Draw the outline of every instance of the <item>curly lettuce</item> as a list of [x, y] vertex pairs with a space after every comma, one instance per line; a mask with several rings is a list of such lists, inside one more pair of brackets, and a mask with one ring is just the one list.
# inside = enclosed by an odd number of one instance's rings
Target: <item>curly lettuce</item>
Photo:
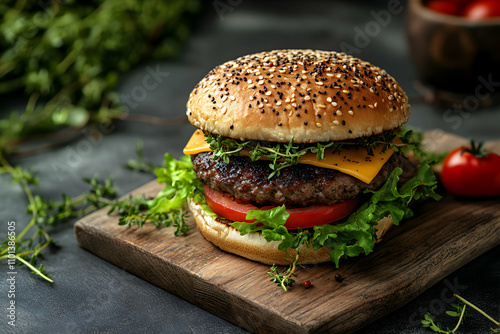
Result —
[[[330, 257], [338, 268], [341, 258], [354, 257], [364, 254], [370, 254], [373, 250], [376, 239], [376, 231], [374, 226], [384, 217], [391, 216], [394, 225], [399, 225], [400, 221], [413, 217], [413, 212], [409, 206], [411, 201], [430, 199], [438, 200], [442, 197], [436, 193], [437, 181], [428, 163], [422, 163], [419, 167], [415, 176], [399, 186], [400, 177], [403, 172], [401, 168], [395, 168], [381, 188], [374, 191], [366, 190], [364, 194], [369, 195], [368, 200], [349, 216], [338, 222], [315, 227], [311, 229], [305, 229], [289, 230], [284, 226], [289, 216], [284, 205], [268, 210], [252, 210], [247, 213], [246, 219], [251, 220], [255, 219], [254, 223], [234, 222], [230, 225], [239, 230], [241, 235], [254, 232], [259, 232], [269, 241], [280, 241], [279, 249], [286, 252], [290, 248], [297, 248], [302, 244], [318, 249], [322, 247], [331, 248]], [[198, 203], [202, 204], [204, 209], [211, 215], [216, 216], [209, 208], [204, 198], [203, 185], [196, 177], [189, 156], [184, 156], [179, 160], [174, 159], [170, 154], [165, 154], [165, 167], [155, 169], [159, 184], [165, 182], [165, 186], [154, 199], [148, 201], [149, 211], [155, 213], [165, 213], [186, 209], [186, 199], [193, 198]]]
[[379, 220], [390, 215], [395, 225], [399, 225], [401, 220], [413, 217], [413, 212], [409, 207], [410, 202], [414, 200], [423, 200], [429, 198], [438, 200], [442, 197], [436, 193], [437, 181], [429, 165], [425, 163], [418, 167], [417, 175], [398, 187], [399, 178], [403, 171], [399, 168], [394, 169], [382, 187], [375, 191], [368, 190], [364, 193], [371, 193], [369, 200], [361, 205], [358, 209], [347, 218], [335, 224], [328, 224], [314, 227], [312, 231], [299, 229], [295, 231], [289, 231], [284, 226], [287, 220], [282, 218], [286, 212], [284, 206], [265, 211], [256, 210], [248, 212], [247, 219], [258, 219], [252, 223], [236, 222], [231, 225], [243, 234], [260, 231], [267, 240], [281, 241], [279, 249], [285, 251], [289, 248], [296, 248], [303, 243], [311, 243], [316, 250], [322, 247], [331, 248], [330, 258], [338, 268], [341, 257], [355, 257], [363, 253], [368, 254], [372, 252], [376, 239], [375, 226]]

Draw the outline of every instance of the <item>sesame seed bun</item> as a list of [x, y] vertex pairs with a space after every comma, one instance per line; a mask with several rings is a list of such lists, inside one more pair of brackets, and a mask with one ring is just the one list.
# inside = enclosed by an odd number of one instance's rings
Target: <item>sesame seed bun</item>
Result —
[[[293, 261], [297, 252], [293, 249], [289, 249], [287, 253], [278, 249], [279, 241], [274, 241], [268, 242], [259, 232], [249, 233], [242, 236], [238, 230], [209, 216], [202, 208], [200, 204], [195, 203], [193, 199], [188, 199], [188, 207], [197, 225], [198, 229], [207, 240], [216, 246], [223, 250], [260, 263], [271, 265], [286, 265], [290, 264], [290, 257]], [[298, 261], [302, 264], [315, 264], [319, 263], [330, 262], [330, 249], [323, 247], [317, 250], [300, 245], [301, 254]], [[381, 240], [383, 235], [387, 232], [392, 225], [392, 218], [386, 217], [375, 226], [377, 238], [377, 242]]]
[[312, 50], [277, 50], [244, 56], [218, 66], [206, 75], [191, 93], [187, 105], [187, 115], [190, 122], [196, 127], [211, 133], [242, 140], [259, 140], [283, 142], [308, 143], [344, 140], [373, 135], [399, 127], [408, 121], [410, 111], [407, 96], [394, 79], [383, 70], [369, 63], [342, 53]]

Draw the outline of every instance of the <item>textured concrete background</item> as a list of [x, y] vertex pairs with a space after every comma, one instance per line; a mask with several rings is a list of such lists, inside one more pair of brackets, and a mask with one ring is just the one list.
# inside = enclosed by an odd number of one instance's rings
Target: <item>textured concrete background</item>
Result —
[[[187, 98], [194, 85], [213, 67], [227, 60], [249, 53], [278, 48], [303, 48], [338, 50], [349, 45], [355, 47], [352, 53], [387, 70], [416, 101], [418, 94], [413, 85], [418, 76], [410, 61], [405, 41], [403, 12], [393, 13], [380, 25], [374, 13], [387, 12], [389, 4], [395, 1], [249, 1], [221, 1], [230, 7], [223, 13], [210, 6], [179, 59], [175, 61], [142, 64], [124, 78], [120, 85], [120, 91], [132, 113], [175, 118], [184, 115]], [[73, 220], [50, 229], [51, 236], [58, 241], [58, 246], [43, 253], [42, 262], [56, 283], [50, 284], [32, 275], [24, 268], [18, 270], [16, 302], [18, 316], [15, 330], [8, 326], [4, 310], [0, 313], [0, 333], [242, 333], [246, 331], [211, 314], [89, 253], [78, 246], [73, 234]], [[153, 179], [152, 175], [133, 172], [123, 167], [127, 160], [135, 157], [135, 146], [138, 139], [143, 140], [145, 157], [157, 164], [161, 164], [165, 151], [180, 156], [184, 144], [194, 129], [190, 124], [178, 126], [160, 126], [122, 121], [100, 131], [107, 134], [92, 139], [83, 133], [73, 142], [48, 152], [13, 160], [14, 164], [35, 169], [43, 183], [33, 191], [46, 198], [59, 199], [62, 192], [73, 197], [87, 189], [81, 177], [92, 177], [96, 172], [103, 177], [112, 174], [119, 192], [123, 195]], [[429, 333], [419, 325], [422, 311], [431, 309], [443, 323], [451, 327], [455, 325], [454, 319], [447, 323], [444, 312], [443, 291], [451, 286], [457, 287], [462, 294], [498, 318], [500, 294], [500, 248], [497, 247], [461, 268], [405, 306], [363, 329], [361, 333]], [[439, 128], [456, 134], [481, 140], [500, 138], [500, 107], [468, 111], [412, 103], [412, 114], [409, 124], [424, 130]], [[3, 221], [15, 220], [19, 232], [30, 218], [25, 212], [27, 201], [19, 186], [10, 184], [6, 177], [0, 176], [0, 212]], [[473, 311], [460, 332], [489, 333], [490, 323]], [[136, 88], [150, 71], [161, 73], [156, 79], [158, 84], [143, 97]], [[6, 279], [0, 279], [0, 309], [4, 309], [7, 289]], [[362, 39], [359, 32], [367, 29], [372, 36]], [[1, 265], [3, 274], [7, 272], [6, 264]], [[398, 8], [406, 7], [404, 0]]]

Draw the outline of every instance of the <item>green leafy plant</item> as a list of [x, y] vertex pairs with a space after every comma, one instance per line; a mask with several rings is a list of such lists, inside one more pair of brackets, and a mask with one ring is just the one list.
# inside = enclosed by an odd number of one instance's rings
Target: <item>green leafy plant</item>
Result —
[[421, 322], [424, 327], [428, 327], [434, 331], [438, 333], [442, 333], [451, 334], [456, 332], [456, 331], [463, 322], [465, 316], [467, 316], [465, 310], [467, 305], [460, 303], [451, 305], [456, 309], [452, 311], [446, 311], [446, 314], [453, 317], [459, 317], [458, 322], [454, 329], [450, 330], [448, 327], [445, 331], [442, 327], [441, 323], [435, 320], [430, 313], [426, 313], [423, 320]]
[[[438, 333], [451, 334], [455, 333], [463, 323], [466, 316], [468, 316], [466, 310], [467, 305], [477, 311], [491, 321], [497, 326], [500, 326], [500, 322], [495, 320], [490, 316], [473, 304], [466, 300], [462, 297], [455, 294], [454, 296], [459, 300], [459, 304], [451, 304], [454, 310], [446, 311], [446, 314], [452, 317], [459, 317], [458, 321], [456, 325], [453, 329], [446, 328], [446, 331], [441, 324], [437, 321], [434, 318], [430, 313], [426, 313], [423, 320], [421, 322], [423, 326], [428, 328]], [[492, 329], [491, 330], [496, 333], [500, 331], [500, 328]]]
[[[47, 227], [69, 220], [105, 206], [124, 215], [120, 223], [130, 226], [148, 223], [165, 226], [172, 224], [176, 227], [176, 235], [186, 231], [185, 216], [180, 210], [166, 215], [159, 212], [145, 214], [139, 211], [146, 208], [149, 200], [137, 198], [120, 201], [114, 199], [116, 192], [110, 179], [101, 182], [94, 178], [86, 180], [91, 186], [91, 190], [73, 199], [63, 194], [61, 201], [47, 201], [32, 193], [30, 187], [39, 183], [31, 170], [11, 166], [7, 160], [8, 155], [20, 152], [21, 145], [27, 142], [37, 143], [41, 137], [61, 144], [66, 138], [58, 130], [70, 128], [77, 132], [88, 123], [106, 123], [118, 118], [127, 118], [120, 98], [114, 90], [120, 76], [144, 60], [151, 58], [168, 59], [176, 56], [187, 37], [201, 5], [200, 0], [163, 0], [141, 1], [137, 0], [45, 1], [26, 1], [6, 0], [0, 6], [0, 94], [24, 93], [28, 102], [23, 109], [11, 111], [10, 115], [0, 120], [0, 174], [8, 174], [14, 183], [20, 184], [28, 199], [28, 211], [32, 216], [30, 222], [16, 237], [15, 243], [17, 263], [27, 265], [34, 273], [52, 282], [41, 264], [37, 269], [35, 265], [42, 250], [55, 242], [47, 234]], [[137, 162], [129, 162], [129, 168], [149, 172], [155, 167], [145, 161], [142, 155]], [[8, 240], [0, 244], [0, 260], [8, 257]], [[26, 235], [35, 230], [31, 237]]]
[[[53, 282], [41, 264], [38, 269], [35, 266], [42, 250], [53, 244], [54, 240], [49, 235], [46, 228], [76, 217], [84, 215], [94, 210], [110, 204], [110, 199], [116, 195], [116, 191], [112, 186], [112, 180], [108, 177], [104, 182], [100, 182], [97, 177], [83, 180], [91, 185], [92, 189], [88, 192], [73, 198], [67, 196], [63, 193], [61, 201], [47, 201], [37, 195], [33, 195], [30, 186], [38, 183], [37, 178], [30, 172], [19, 167], [14, 168], [7, 161], [0, 152], [1, 172], [10, 174], [13, 182], [19, 184], [26, 194], [29, 202], [27, 211], [32, 217], [30, 221], [24, 229], [15, 236], [15, 258], [19, 264], [23, 264], [30, 268], [33, 272], [48, 281]], [[0, 243], [0, 260], [11, 258], [9, 255], [10, 240], [6, 240]], [[31, 237], [26, 236], [31, 230], [36, 230]]]
[[0, 94], [23, 91], [29, 98], [25, 109], [12, 112], [9, 117], [0, 121], [0, 151], [12, 153], [24, 142], [33, 139], [33, 135], [48, 134], [65, 127], [81, 127], [90, 121], [105, 122], [124, 116], [120, 98], [114, 89], [121, 75], [148, 58], [168, 59], [176, 56], [189, 35], [189, 31], [201, 6], [200, 0], [158, 0], [142, 1], [138, 0], [44, 1], [24, 1], [6, 0], [0, 7]]
[[150, 162], [144, 157], [143, 150], [143, 145], [142, 141], [138, 140], [136, 144], [136, 150], [137, 160], [133, 159], [131, 159], [127, 162], [126, 167], [130, 169], [142, 172], [149, 173], [154, 173], [154, 171], [157, 167], [156, 165]]
[[[62, 193], [62, 199], [58, 201], [52, 200], [48, 201], [39, 196], [32, 193], [30, 186], [38, 184], [38, 180], [30, 171], [17, 167], [12, 167], [0, 152], [1, 173], [9, 173], [13, 182], [19, 184], [25, 192], [29, 202], [27, 212], [33, 216], [29, 223], [15, 238], [15, 258], [18, 264], [27, 266], [36, 274], [49, 282], [53, 282], [48, 273], [43, 269], [43, 265], [35, 267], [43, 250], [56, 242], [49, 236], [48, 228], [85, 215], [97, 209], [109, 207], [108, 214], [116, 213], [120, 215], [119, 224], [128, 227], [136, 226], [141, 228], [146, 224], [152, 224], [159, 228], [174, 226], [174, 235], [179, 236], [186, 233], [188, 229], [186, 203], [186, 199], [195, 196], [195, 191], [200, 190], [202, 186], [197, 180], [188, 156], [176, 161], [170, 154], [165, 155], [165, 161], [164, 166], [155, 169], [159, 182], [166, 184], [165, 189], [154, 198], [147, 198], [143, 195], [120, 200], [116, 198], [117, 192], [110, 177], [102, 181], [96, 176], [92, 178], [84, 178], [83, 181], [89, 184], [90, 190], [72, 198]], [[9, 255], [9, 239], [0, 243], [0, 260], [11, 259]], [[140, 163], [152, 167], [152, 163], [146, 161], [142, 153], [142, 147], [138, 145], [138, 155]], [[26, 236], [33, 230], [36, 231], [30, 236]]]

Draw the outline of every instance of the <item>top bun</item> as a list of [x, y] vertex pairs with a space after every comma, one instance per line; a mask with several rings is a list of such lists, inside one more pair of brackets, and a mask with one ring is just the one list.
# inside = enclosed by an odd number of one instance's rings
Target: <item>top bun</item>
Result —
[[188, 120], [196, 127], [211, 133], [242, 140], [260, 140], [278, 142], [310, 143], [343, 140], [373, 135], [396, 128], [407, 122], [410, 114], [410, 108], [406, 94], [392, 77], [383, 70], [369, 63], [342, 53], [313, 50], [277, 50], [244, 56], [218, 66], [207, 74], [196, 86], [190, 95], [187, 105]]

